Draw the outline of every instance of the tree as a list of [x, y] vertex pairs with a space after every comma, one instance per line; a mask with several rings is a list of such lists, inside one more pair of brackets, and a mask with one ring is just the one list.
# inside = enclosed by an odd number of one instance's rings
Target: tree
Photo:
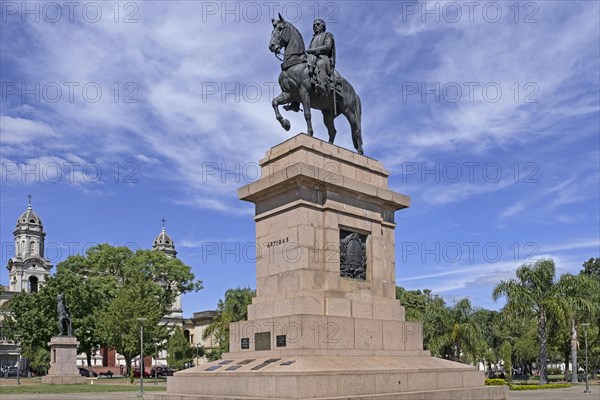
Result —
[[448, 325], [449, 314], [444, 301], [440, 296], [432, 294], [431, 290], [427, 289], [423, 290], [407, 290], [401, 287], [396, 287], [396, 297], [405, 308], [406, 320], [413, 322], [422, 322], [423, 326], [423, 337], [424, 347], [429, 350], [435, 355], [440, 357], [444, 357], [444, 351], [434, 343], [435, 339], [443, 335]]
[[525, 264], [518, 268], [516, 272], [517, 279], [512, 279], [508, 281], [502, 281], [494, 288], [492, 296], [495, 301], [504, 296], [508, 297], [504, 311], [510, 314], [523, 315], [533, 312], [537, 319], [537, 333], [540, 346], [539, 360], [540, 384], [547, 384], [547, 348], [548, 340], [547, 327], [549, 315], [553, 315], [560, 319], [564, 319], [564, 311], [566, 307], [566, 300], [562, 298], [555, 280], [555, 267], [553, 259], [542, 259], [533, 264]]
[[9, 301], [10, 314], [6, 321], [8, 335], [21, 335], [25, 357], [33, 356], [38, 348], [47, 348], [47, 343], [53, 335], [58, 333], [56, 306], [56, 295], [63, 292], [69, 306], [75, 335], [80, 343], [78, 351], [86, 353], [90, 364], [92, 350], [99, 345], [113, 347], [125, 357], [129, 370], [131, 360], [139, 354], [139, 341], [140, 323], [136, 318], [146, 318], [144, 325], [147, 336], [145, 354], [150, 353], [153, 348], [152, 338], [166, 339], [168, 335], [166, 328], [158, 326], [160, 319], [169, 312], [170, 308], [178, 294], [202, 289], [202, 282], [195, 280], [190, 268], [177, 259], [167, 257], [164, 253], [148, 250], [139, 250], [135, 253], [125, 247], [114, 247], [107, 244], [102, 244], [88, 249], [85, 256], [72, 256], [57, 265], [57, 273], [35, 294], [19, 293]]
[[25, 292], [18, 293], [11, 298], [6, 304], [9, 312], [3, 322], [3, 327], [7, 338], [14, 340], [18, 339], [23, 357], [30, 359], [34, 358], [37, 352], [41, 349], [49, 352], [47, 343], [49, 342], [52, 336], [58, 332], [56, 307], [52, 307], [51, 296], [44, 288], [37, 293], [30, 294]]
[[469, 300], [465, 298], [460, 300], [452, 307], [448, 309], [448, 321], [445, 332], [432, 340], [431, 347], [433, 349], [443, 350], [444, 358], [450, 359], [457, 362], [467, 362], [471, 363], [477, 360], [482, 347], [482, 337], [481, 332], [474, 320], [474, 310]]
[[[107, 344], [112, 347], [125, 358], [127, 368], [130, 368], [132, 359], [140, 353], [140, 324], [144, 323], [144, 354], [151, 353], [154, 349], [152, 338], [166, 339], [168, 332], [164, 326], [158, 325], [165, 313], [154, 293], [156, 288], [151, 282], [143, 281], [121, 287], [114, 299], [110, 303], [107, 308], [100, 312], [97, 331], [100, 338]], [[142, 323], [138, 318], [146, 318]]]
[[46, 374], [50, 366], [50, 352], [45, 349], [39, 346], [32, 355], [31, 353], [28, 358], [31, 369], [39, 375]]
[[540, 351], [540, 346], [537, 337], [537, 322], [534, 314], [528, 314], [519, 316], [511, 315], [504, 313], [505, 318], [510, 336], [506, 338], [514, 342], [512, 356], [513, 364], [519, 366], [522, 374], [526, 375], [530, 375], [533, 369], [532, 365], [538, 358]]
[[220, 299], [218, 303], [215, 318], [211, 324], [203, 332], [203, 340], [212, 335], [219, 344], [218, 348], [206, 355], [213, 360], [220, 358], [222, 353], [229, 351], [229, 324], [235, 322], [247, 319], [247, 306], [252, 303], [252, 298], [256, 296], [256, 291], [246, 287], [244, 288], [228, 289], [225, 294], [225, 300]]
[[586, 275], [600, 279], [600, 258], [590, 258], [590, 259], [582, 264], [584, 268], [581, 272]]
[[193, 349], [191, 348], [189, 343], [179, 326], [176, 326], [168, 341], [167, 348], [168, 351], [167, 360], [169, 366], [178, 370], [185, 368], [193, 360]]
[[488, 370], [492, 370], [492, 364], [498, 364], [500, 360], [503, 360], [501, 349], [502, 344], [505, 343], [508, 334], [505, 326], [505, 322], [499, 312], [480, 308], [478, 308], [473, 311], [471, 319], [473, 324], [478, 328], [479, 334], [479, 346], [476, 350], [475, 356], [477, 356], [477, 360], [483, 363], [487, 363]]
[[566, 274], [562, 275], [558, 283], [558, 289], [567, 302], [565, 311], [570, 332], [571, 361], [573, 366], [572, 377], [572, 383], [578, 383], [578, 369], [579, 323], [591, 320], [598, 314], [598, 293], [600, 293], [600, 286], [594, 278], [584, 273], [577, 275]]
[[500, 358], [503, 360], [504, 370], [506, 374], [506, 378], [510, 383], [512, 376], [512, 348], [511, 344], [507, 341], [502, 343], [500, 350]]

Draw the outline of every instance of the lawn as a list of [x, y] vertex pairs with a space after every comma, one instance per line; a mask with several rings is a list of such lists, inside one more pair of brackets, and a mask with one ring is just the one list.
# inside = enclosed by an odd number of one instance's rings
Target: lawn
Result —
[[[8, 386], [4, 385], [0, 386], [0, 396], [8, 394], [35, 394], [58, 393], [91, 393], [114, 392], [131, 392], [140, 390], [139, 384], [133, 385], [128, 383], [120, 384], [105, 383], [99, 384], [65, 385], [52, 385], [37, 383], [31, 383], [27, 384], [23, 384], [19, 386], [13, 385]], [[156, 386], [147, 382], [144, 386], [144, 391], [152, 392], [161, 391], [166, 391], [166, 386]]]

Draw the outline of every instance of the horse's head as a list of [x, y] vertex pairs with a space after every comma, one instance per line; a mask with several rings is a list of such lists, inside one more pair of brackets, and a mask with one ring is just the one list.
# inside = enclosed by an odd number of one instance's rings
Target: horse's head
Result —
[[269, 50], [276, 54], [283, 48], [287, 46], [290, 40], [290, 31], [289, 24], [279, 13], [279, 19], [272, 19], [273, 30], [269, 44]]

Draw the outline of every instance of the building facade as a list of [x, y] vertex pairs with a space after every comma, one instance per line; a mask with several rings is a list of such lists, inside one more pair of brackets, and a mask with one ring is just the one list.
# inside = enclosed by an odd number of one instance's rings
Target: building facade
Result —
[[9, 274], [9, 286], [3, 290], [0, 296], [0, 367], [15, 366], [19, 357], [19, 348], [16, 342], [6, 340], [3, 329], [3, 320], [8, 314], [6, 304], [12, 296], [20, 292], [35, 293], [44, 285], [51, 272], [52, 266], [49, 260], [44, 256], [45, 244], [45, 233], [42, 221], [32, 208], [31, 203], [31, 196], [29, 196], [28, 208], [18, 217], [14, 233], [14, 256], [10, 258], [6, 267]]

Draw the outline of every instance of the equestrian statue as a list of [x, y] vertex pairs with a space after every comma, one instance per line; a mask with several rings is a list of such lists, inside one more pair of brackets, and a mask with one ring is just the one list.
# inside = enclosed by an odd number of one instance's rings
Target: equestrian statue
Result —
[[335, 69], [335, 43], [333, 35], [326, 31], [326, 23], [321, 19], [315, 20], [313, 24], [314, 36], [307, 51], [304, 42], [300, 33], [294, 25], [287, 21], [279, 13], [279, 19], [272, 19], [273, 29], [269, 45], [269, 50], [279, 57], [281, 49], [285, 49], [283, 56], [279, 78], [279, 83], [282, 93], [273, 99], [272, 103], [277, 119], [285, 130], [289, 130], [291, 126], [289, 120], [283, 118], [279, 111], [279, 106], [284, 105], [284, 110], [300, 111], [301, 103], [307, 125], [307, 134], [313, 137], [313, 131], [311, 119], [311, 108], [321, 110], [324, 123], [328, 131], [329, 143], [333, 143], [336, 135], [334, 119], [341, 114], [345, 116], [351, 126], [353, 145], [359, 154], [363, 154], [361, 126], [361, 104], [360, 99], [351, 84], [342, 77]]

